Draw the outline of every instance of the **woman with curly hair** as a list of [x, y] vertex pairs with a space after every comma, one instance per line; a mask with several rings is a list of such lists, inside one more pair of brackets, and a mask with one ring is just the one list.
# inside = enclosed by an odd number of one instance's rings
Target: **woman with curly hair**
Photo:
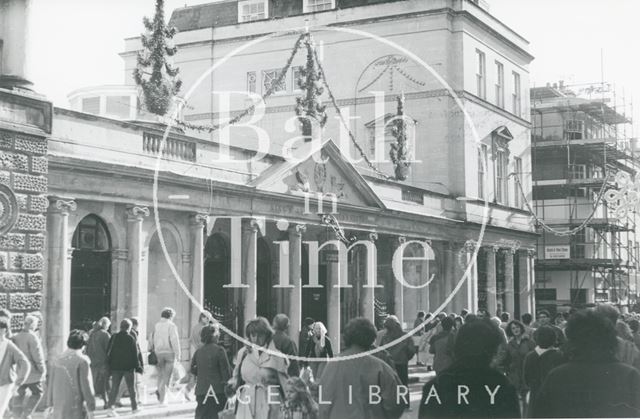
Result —
[[614, 325], [602, 314], [590, 310], [576, 313], [568, 320], [566, 331], [567, 342], [565, 351], [569, 362], [554, 369], [550, 372], [543, 384], [532, 408], [533, 417], [637, 417], [640, 411], [640, 373], [630, 365], [623, 364], [616, 359], [616, 354], [618, 342]]
[[283, 415], [282, 419], [318, 419], [318, 405], [313, 398], [307, 385], [300, 377], [290, 377], [285, 384], [285, 400], [282, 406]]
[[507, 324], [506, 331], [508, 339], [507, 344], [503, 346], [499, 353], [499, 359], [498, 364], [508, 377], [510, 381], [516, 389], [522, 401], [526, 400], [527, 387], [523, 379], [523, 368], [524, 360], [527, 354], [534, 350], [536, 344], [529, 337], [523, 324], [517, 320], [512, 320]]

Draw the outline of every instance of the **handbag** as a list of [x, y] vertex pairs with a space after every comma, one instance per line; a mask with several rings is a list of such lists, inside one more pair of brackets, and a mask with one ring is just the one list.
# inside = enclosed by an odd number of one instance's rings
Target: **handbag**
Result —
[[221, 419], [234, 419], [236, 414], [236, 398], [235, 396], [228, 399], [223, 410], [218, 413], [218, 418]]
[[[148, 365], [152, 365], [154, 366], [158, 364], [158, 359], [153, 347], [149, 349], [148, 360], [147, 358], [148, 364]], [[154, 337], [154, 333], [152, 333], [151, 340], [151, 345], [153, 346]]]

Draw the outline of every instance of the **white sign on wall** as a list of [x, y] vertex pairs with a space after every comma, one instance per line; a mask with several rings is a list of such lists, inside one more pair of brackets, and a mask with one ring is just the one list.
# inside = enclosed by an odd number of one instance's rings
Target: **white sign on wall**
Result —
[[552, 246], [545, 246], [545, 259], [570, 259], [570, 245], [554, 245]]

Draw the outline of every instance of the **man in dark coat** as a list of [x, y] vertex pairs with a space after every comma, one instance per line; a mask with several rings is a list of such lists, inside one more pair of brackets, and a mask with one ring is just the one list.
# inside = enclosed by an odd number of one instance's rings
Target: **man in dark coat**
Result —
[[425, 384], [419, 409], [419, 418], [511, 418], [520, 417], [520, 409], [516, 390], [504, 375], [489, 366], [502, 340], [501, 333], [496, 325], [487, 320], [477, 320], [463, 325], [458, 332], [454, 347], [455, 362], [448, 368], [438, 374], [436, 378]]
[[132, 325], [130, 319], [123, 319], [120, 325], [120, 332], [113, 335], [109, 343], [109, 348], [107, 354], [108, 365], [111, 371], [112, 385], [109, 400], [110, 415], [115, 415], [114, 406], [117, 396], [121, 380], [125, 379], [131, 402], [131, 406], [134, 414], [138, 412], [136, 389], [134, 382], [134, 373], [137, 371], [142, 371], [140, 352], [136, 339], [130, 333]]
[[[297, 349], [295, 344], [291, 338], [286, 334], [289, 326], [289, 318], [284, 314], [277, 314], [273, 320], [273, 327], [275, 332], [272, 339], [276, 348], [285, 355], [297, 356]], [[292, 377], [299, 377], [299, 367], [298, 362], [294, 360], [291, 360], [288, 368], [288, 375]]]
[[590, 310], [574, 314], [569, 320], [566, 330], [568, 340], [565, 352], [570, 361], [552, 370], [543, 383], [532, 407], [532, 417], [637, 417], [640, 413], [640, 373], [631, 366], [619, 362], [616, 358], [617, 339], [615, 329], [609, 320], [601, 314]]

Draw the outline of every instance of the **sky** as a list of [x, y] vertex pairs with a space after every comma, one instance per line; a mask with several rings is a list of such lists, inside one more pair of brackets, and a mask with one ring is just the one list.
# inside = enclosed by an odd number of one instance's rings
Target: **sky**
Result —
[[[633, 112], [636, 127], [640, 127], [640, 48], [636, 46], [640, 37], [640, 0], [488, 0], [491, 13], [530, 42], [530, 52], [535, 58], [530, 67], [532, 87], [562, 80], [567, 84], [599, 83], [602, 77], [616, 87], [618, 102], [622, 104], [623, 91], [629, 115], [633, 98]], [[155, 0], [33, 0], [31, 39], [32, 51], [29, 62], [36, 91], [44, 94], [58, 106], [68, 106], [67, 94], [78, 88], [95, 85], [124, 83], [123, 63], [118, 53], [124, 51], [124, 38], [138, 35], [143, 31], [142, 16], [152, 16]], [[166, 0], [167, 19], [174, 8], [210, 2], [212, 0]]]

